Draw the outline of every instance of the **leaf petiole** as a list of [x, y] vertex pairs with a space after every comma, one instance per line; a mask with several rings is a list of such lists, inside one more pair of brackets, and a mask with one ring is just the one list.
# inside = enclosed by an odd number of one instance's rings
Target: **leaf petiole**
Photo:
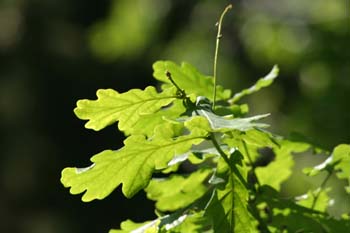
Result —
[[230, 164], [229, 158], [228, 157], [224, 151], [223, 151], [221, 147], [218, 143], [215, 137], [214, 133], [211, 133], [209, 137], [212, 142], [214, 146], [221, 156], [225, 161], [229, 167], [231, 167]]
[[186, 98], [186, 94], [183, 88], [182, 90], [176, 83], [173, 79], [171, 74], [168, 70], [165, 72], [167, 77], [172, 84], [176, 87], [177, 91], [177, 96], [182, 99], [185, 99]]

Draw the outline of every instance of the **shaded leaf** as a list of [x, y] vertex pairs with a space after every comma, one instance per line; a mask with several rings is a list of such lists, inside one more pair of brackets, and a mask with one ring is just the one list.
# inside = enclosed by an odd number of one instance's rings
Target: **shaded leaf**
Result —
[[216, 105], [215, 108], [215, 114], [222, 116], [229, 115], [231, 115], [235, 117], [242, 117], [246, 115], [249, 111], [249, 108], [247, 104], [243, 104], [241, 105], [236, 105], [224, 106]]
[[229, 101], [231, 104], [236, 102], [242, 98], [244, 96], [252, 94], [258, 91], [262, 88], [264, 88], [270, 86], [278, 75], [279, 70], [277, 65], [275, 65], [272, 69], [269, 74], [268, 74], [264, 77], [258, 80], [254, 85], [247, 89], [245, 89], [240, 92], [235, 94]]
[[327, 171], [328, 169], [332, 169], [333, 160], [333, 156], [331, 154], [325, 161], [320, 164], [317, 165], [313, 167], [307, 167], [303, 169], [303, 171], [306, 175], [310, 176], [314, 176], [319, 174], [319, 173], [323, 171]]
[[334, 148], [334, 149], [332, 153], [325, 161], [318, 165], [313, 167], [310, 167], [303, 169], [303, 172], [310, 176], [314, 176], [318, 174], [323, 171], [327, 171], [330, 172], [335, 171], [336, 176], [341, 179], [345, 179], [349, 182], [349, 186], [345, 187], [346, 191], [350, 194], [350, 145], [345, 144], [341, 144]]
[[290, 200], [280, 198], [278, 192], [267, 186], [262, 186], [257, 197], [257, 202], [267, 204], [263, 211], [268, 214], [268, 221], [265, 221], [270, 232], [278, 233], [283, 232], [324, 232], [333, 233], [346, 232], [350, 225], [350, 221], [343, 219], [337, 220], [326, 214], [298, 205]]
[[243, 156], [236, 150], [230, 157], [230, 168], [223, 159], [219, 159], [216, 175], [226, 181], [225, 183], [221, 183], [214, 192], [210, 203], [206, 211], [206, 215], [212, 219], [213, 223], [214, 232], [241, 233], [245, 233], [258, 232], [257, 227], [257, 222], [250, 212], [249, 213], [248, 202], [249, 194], [246, 185], [247, 170], [241, 160]]
[[89, 120], [85, 125], [86, 128], [98, 131], [118, 121], [119, 121], [118, 127], [121, 131], [130, 130], [138, 121], [142, 116], [156, 112], [164, 106], [168, 105], [176, 99], [175, 94], [175, 89], [173, 88], [168, 89], [161, 93], [157, 93], [155, 88], [150, 86], [144, 90], [136, 89], [129, 90], [128, 92], [122, 93], [118, 93], [117, 91], [110, 89], [101, 89], [97, 91], [98, 100], [80, 100], [77, 102], [77, 106], [74, 111], [78, 118], [84, 120]]
[[211, 227], [211, 223], [207, 217], [203, 216], [203, 211], [200, 212], [191, 214], [182, 215], [176, 220], [172, 223], [165, 225], [164, 230], [164, 232], [171, 233], [182, 233], [186, 232], [195, 233], [214, 233], [214, 232]]
[[[260, 156], [259, 149], [264, 148], [274, 148], [279, 146], [277, 139], [275, 139], [273, 135], [265, 131], [258, 129], [254, 129], [243, 132], [239, 131], [232, 131], [226, 134], [223, 142], [233, 148], [238, 148], [244, 156], [245, 160], [250, 163], [248, 156], [247, 158], [247, 153], [249, 153], [249, 157], [256, 163]], [[247, 147], [244, 146], [244, 142], [246, 143]]]
[[158, 225], [160, 221], [157, 218], [156, 220], [144, 222], [145, 223], [136, 223], [130, 220], [123, 221], [120, 226], [122, 228], [118, 230], [116, 229], [112, 229], [108, 232], [111, 233], [131, 233], [129, 232], [136, 233], [158, 233]]
[[292, 155], [294, 153], [300, 153], [305, 151], [311, 147], [305, 143], [293, 142], [284, 140], [279, 142], [279, 147], [274, 146], [273, 150], [275, 154], [275, 159], [266, 166], [256, 168], [255, 172], [261, 185], [268, 185], [272, 187], [277, 190], [281, 190], [280, 189], [281, 184], [289, 178], [292, 173], [292, 169], [294, 165], [294, 161]]
[[329, 199], [328, 193], [331, 189], [320, 190], [322, 189], [318, 189], [313, 191], [309, 190], [306, 194], [299, 196], [295, 198], [297, 202], [296, 203], [302, 206], [315, 210], [322, 212], [326, 212], [326, 210], [329, 205], [330, 197]]
[[192, 116], [201, 116], [205, 117], [208, 121], [211, 129], [215, 131], [219, 131], [222, 132], [236, 130], [243, 131], [247, 131], [251, 129], [258, 128], [264, 128], [269, 126], [263, 123], [257, 123], [255, 122], [268, 116], [270, 114], [257, 115], [252, 117], [242, 118], [233, 118], [233, 115], [220, 116], [214, 113], [211, 108], [212, 106], [210, 102], [206, 97], [202, 96], [197, 96], [195, 106], [193, 106], [192, 112]]
[[156, 201], [156, 206], [158, 210], [165, 211], [174, 211], [185, 207], [189, 205], [204, 195], [207, 190], [207, 188], [204, 182], [212, 171], [211, 169], [201, 169], [192, 173], [187, 177], [179, 175], [174, 175], [167, 179], [152, 179], [150, 183], [145, 190], [149, 199]]
[[[209, 147], [211, 148], [201, 149], [192, 149], [186, 153], [179, 155], [175, 156], [168, 164], [169, 166], [177, 164], [182, 162], [188, 159], [192, 164], [197, 164], [201, 163], [206, 159], [214, 156], [218, 156], [220, 155], [216, 148], [214, 147]], [[224, 150], [228, 149], [228, 147], [224, 145], [222, 147], [223, 151]]]
[[[226, 143], [231, 147], [237, 147], [243, 154], [246, 162], [252, 166], [256, 167], [255, 172], [260, 184], [264, 184], [269, 185], [278, 190], [280, 189], [280, 185], [291, 175], [294, 162], [292, 155], [294, 153], [300, 153], [305, 151], [310, 148], [309, 144], [301, 142], [292, 142], [258, 129], [254, 129], [244, 132], [232, 132], [228, 134], [224, 141]], [[268, 151], [264, 153], [260, 151]], [[267, 154], [272, 152], [272, 155]], [[265, 149], [269, 148], [269, 150]]]
[[178, 137], [173, 140], [174, 127], [170, 124], [158, 126], [156, 132], [152, 140], [146, 140], [144, 136], [138, 135], [128, 137], [124, 142], [124, 147], [116, 151], [106, 150], [92, 157], [91, 160], [95, 165], [91, 168], [79, 173], [77, 168], [65, 168], [62, 172], [61, 181], [65, 187], [71, 187], [70, 192], [76, 194], [86, 191], [81, 199], [84, 201], [90, 201], [94, 199], [102, 199], [109, 195], [119, 184], [123, 183], [122, 191], [126, 197], [130, 197], [147, 186], [151, 178], [153, 171], [163, 169], [168, 167], [168, 162], [176, 155], [184, 153], [190, 149], [193, 144], [198, 144], [204, 140], [203, 138], [207, 132], [193, 127], [189, 121], [187, 128], [192, 130], [191, 134]]

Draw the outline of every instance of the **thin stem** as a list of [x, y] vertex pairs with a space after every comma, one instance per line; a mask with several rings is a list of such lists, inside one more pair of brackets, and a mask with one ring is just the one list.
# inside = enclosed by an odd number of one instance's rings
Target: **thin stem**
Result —
[[228, 157], [224, 151], [222, 150], [215, 137], [214, 133], [211, 133], [210, 136], [210, 138], [214, 146], [221, 156], [225, 161], [228, 165], [230, 167], [231, 167], [230, 164], [230, 162]]
[[216, 91], [217, 73], [217, 68], [218, 52], [219, 48], [220, 40], [222, 36], [221, 32], [222, 22], [225, 15], [232, 7], [231, 3], [230, 5], [229, 5], [225, 8], [220, 17], [218, 22], [217, 23], [218, 28], [216, 40], [216, 45], [214, 59], [213, 75], [214, 79], [214, 84], [213, 99], [213, 103], [212, 107], [213, 109], [215, 108], [216, 96]]
[[333, 172], [328, 172], [327, 176], [325, 178], [321, 184], [315, 197], [314, 198], [313, 202], [312, 203], [311, 209], [314, 209], [315, 206], [322, 190], [322, 188], [323, 190], [325, 186], [330, 177], [331, 177], [332, 173]]

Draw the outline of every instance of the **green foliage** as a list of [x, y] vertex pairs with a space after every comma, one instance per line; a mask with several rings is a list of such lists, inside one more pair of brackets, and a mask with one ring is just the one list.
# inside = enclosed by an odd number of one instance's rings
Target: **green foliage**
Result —
[[217, 177], [221, 178], [224, 182], [220, 183], [214, 191], [213, 196], [206, 211], [208, 216], [212, 219], [214, 232], [244, 232], [248, 233], [257, 232], [257, 222], [251, 214], [248, 206], [249, 192], [247, 181], [247, 175], [248, 171], [242, 162], [242, 156], [238, 150], [231, 154], [228, 163], [222, 159], [219, 160], [217, 166]]
[[[150, 140], [146, 139], [143, 135], [133, 135], [127, 138], [124, 142], [124, 147], [116, 151], [106, 150], [96, 155], [91, 158], [93, 165], [85, 169], [67, 168], [62, 171], [62, 181], [65, 186], [71, 187], [71, 193], [76, 194], [86, 191], [83, 196], [83, 201], [90, 201], [94, 199], [103, 199], [113, 191], [119, 184], [123, 183], [122, 190], [126, 197], [131, 197], [141, 189], [145, 188], [148, 184], [154, 171], [167, 168], [168, 162], [176, 155], [180, 153], [184, 153], [190, 149], [192, 145], [198, 144], [202, 142], [207, 133], [205, 130], [194, 128], [190, 134], [177, 137], [173, 139], [176, 134], [176, 126], [166, 123], [155, 128], [154, 137]], [[190, 130], [191, 126], [191, 121], [185, 123]]]
[[[61, 181], [74, 194], [84, 193], [81, 199], [86, 202], [106, 197], [121, 184], [124, 195], [129, 198], [144, 188], [149, 199], [156, 201], [156, 207], [160, 218], [141, 224], [136, 224], [129, 220], [121, 224], [121, 230], [111, 230], [111, 232], [251, 232], [295, 232], [299, 231], [312, 232], [341, 232], [332, 229], [347, 229], [349, 223], [343, 219], [334, 219], [326, 212], [330, 202], [329, 189], [325, 186], [327, 179], [318, 190], [311, 190], [302, 196], [287, 200], [281, 199], [279, 192], [282, 183], [291, 176], [294, 163], [293, 154], [307, 151], [312, 145], [302, 142], [291, 141], [264, 130], [269, 125], [259, 122], [269, 114], [246, 117], [236, 117], [245, 113], [238, 105], [231, 105], [239, 98], [253, 93], [261, 88], [271, 84], [278, 72], [276, 67], [252, 88], [244, 90], [231, 97], [230, 92], [221, 88], [216, 89], [220, 103], [215, 110], [211, 108], [210, 94], [213, 88], [213, 78], [202, 75], [189, 64], [184, 63], [181, 67], [169, 61], [159, 61], [153, 66], [156, 79], [164, 82], [160, 93], [153, 87], [148, 87], [144, 90], [134, 89], [122, 94], [110, 89], [97, 91], [97, 100], [79, 100], [75, 112], [78, 117], [87, 121], [86, 128], [98, 130], [119, 121], [119, 129], [125, 132], [128, 136], [119, 150], [106, 150], [92, 157], [92, 165], [86, 168], [64, 168]], [[312, 176], [324, 172], [335, 175], [340, 179], [350, 180], [350, 145], [339, 145], [325, 162], [312, 168], [307, 168], [303, 171]], [[192, 163], [196, 169], [187, 174], [181, 174], [182, 169], [178, 170], [183, 162]], [[171, 173], [166, 178], [151, 178], [155, 172]], [[170, 77], [166, 77], [166, 72], [171, 73]], [[166, 216], [161, 213], [171, 213]]]
[[119, 130], [123, 131], [132, 128], [143, 115], [151, 114], [158, 111], [158, 110], [174, 101], [176, 97], [175, 92], [173, 88], [167, 90], [162, 93], [157, 93], [154, 87], [148, 87], [143, 91], [138, 89], [134, 89], [122, 94], [119, 93], [111, 89], [97, 91], [98, 100], [81, 100], [77, 102], [77, 106], [74, 111], [78, 118], [85, 120], [89, 120], [85, 127], [89, 129], [100, 130], [113, 123], [119, 120]]
[[210, 169], [201, 169], [194, 172], [188, 176], [173, 175], [167, 179], [153, 179], [145, 190], [149, 199], [157, 201], [156, 204], [156, 208], [161, 211], [174, 211], [178, 209], [184, 208], [192, 203], [201, 197], [205, 194], [207, 190], [204, 182], [213, 171]]
[[[61, 181], [65, 187], [69, 187], [72, 194], [83, 193], [82, 200], [86, 202], [105, 198], [121, 184], [123, 193], [128, 199], [141, 190], [146, 192], [148, 198], [155, 201], [157, 218], [146, 223], [135, 223], [128, 219], [122, 223], [119, 230], [111, 230], [110, 233], [137, 232], [161, 233], [166, 232], [222, 232], [242, 233], [265, 232], [345, 232], [350, 228], [349, 217], [335, 218], [329, 214], [328, 208], [334, 200], [326, 183], [333, 174], [338, 178], [350, 182], [350, 145], [338, 145], [325, 162], [312, 168], [305, 168], [304, 172], [311, 177], [326, 172], [326, 177], [318, 188], [298, 197], [283, 198], [280, 192], [282, 184], [291, 176], [294, 163], [293, 156], [297, 153], [301, 156], [315, 147], [311, 144], [300, 141], [292, 141], [267, 131], [268, 124], [260, 122], [270, 114], [245, 116], [248, 111], [247, 105], [234, 105], [238, 100], [272, 84], [278, 73], [277, 65], [253, 86], [231, 96], [231, 91], [219, 86], [215, 87], [213, 77], [203, 75], [187, 62], [180, 66], [170, 61], [158, 61], [153, 66], [155, 78], [162, 83], [159, 93], [154, 87], [148, 87], [144, 90], [133, 89], [125, 93], [119, 93], [110, 89], [97, 91], [97, 100], [79, 100], [74, 111], [80, 119], [88, 120], [85, 127], [89, 129], [100, 130], [116, 122], [120, 131], [124, 132], [126, 136], [123, 147], [115, 151], [105, 150], [91, 158], [92, 165], [86, 168], [65, 168], [62, 172]], [[162, 178], [155, 178], [154, 173], [162, 173]], [[192, 169], [186, 171], [185, 163], [190, 164]], [[216, 87], [216, 97], [211, 96]], [[350, 186], [345, 188], [350, 194]]]
[[[158, 80], [167, 83], [163, 85], [163, 89], [172, 86], [169, 80], [166, 76], [166, 71], [170, 71], [173, 79], [181, 88], [185, 90], [187, 94], [194, 94], [197, 96], [204, 96], [210, 99], [214, 88], [214, 81], [212, 77], [203, 75], [197, 71], [195, 67], [187, 63], [184, 63], [180, 66], [170, 61], [159, 61], [154, 63], [153, 67], [154, 71], [153, 76]], [[227, 89], [223, 89], [221, 86], [217, 86], [217, 100], [226, 99], [230, 98], [231, 94], [231, 91]]]

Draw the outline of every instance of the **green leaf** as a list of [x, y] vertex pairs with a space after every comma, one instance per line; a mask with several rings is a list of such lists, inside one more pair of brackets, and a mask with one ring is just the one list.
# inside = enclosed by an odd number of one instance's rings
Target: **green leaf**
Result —
[[145, 223], [136, 223], [130, 220], [127, 220], [121, 223], [121, 228], [120, 230], [114, 229], [110, 230], [109, 233], [131, 233], [129, 232], [138, 233], [158, 233], [158, 226], [160, 222], [157, 218], [156, 220], [144, 222]]
[[350, 194], [350, 145], [346, 144], [340, 144], [342, 145], [338, 145], [334, 150], [332, 155], [334, 167], [336, 172], [336, 176], [340, 179], [346, 179], [349, 185], [345, 187], [346, 192]]
[[336, 174], [338, 178], [343, 179], [350, 179], [350, 145], [345, 144], [341, 144], [336, 147], [333, 152], [333, 163], [335, 164]]
[[[166, 88], [171, 86], [169, 79], [166, 75], [166, 71], [170, 72], [174, 81], [181, 88], [186, 91], [187, 94], [194, 94], [197, 96], [204, 96], [211, 97], [213, 92], [214, 86], [214, 82], [213, 78], [209, 76], [205, 76], [201, 74], [191, 65], [187, 63], [183, 63], [179, 66], [171, 61], [158, 61], [152, 65], [154, 70], [153, 76], [158, 80], [162, 82], [167, 83], [165, 86]], [[217, 86], [217, 100], [224, 100], [230, 98], [231, 94], [231, 90], [224, 90], [222, 86]]]
[[150, 86], [144, 90], [136, 89], [129, 90], [128, 92], [122, 93], [118, 93], [117, 91], [110, 89], [101, 89], [97, 91], [98, 100], [80, 100], [77, 102], [77, 106], [74, 111], [78, 118], [89, 121], [85, 125], [86, 128], [98, 131], [118, 121], [119, 121], [118, 127], [121, 131], [130, 130], [143, 116], [154, 113], [163, 107], [171, 103], [176, 99], [175, 92], [175, 88], [170, 88], [161, 93], [157, 93], [155, 88]]
[[332, 169], [333, 165], [333, 157], [331, 156], [329, 156], [325, 161], [320, 164], [317, 165], [313, 167], [307, 167], [303, 169], [303, 173], [304, 173], [309, 176], [313, 176], [317, 175], [321, 172], [323, 171], [327, 171], [328, 169]]
[[264, 128], [269, 126], [263, 123], [258, 123], [254, 122], [269, 116], [269, 114], [257, 115], [252, 117], [242, 118], [235, 118], [231, 115], [223, 116], [216, 115], [211, 109], [211, 105], [210, 100], [203, 96], [197, 96], [195, 105], [192, 108], [192, 116], [201, 116], [207, 119], [210, 125], [210, 128], [214, 131], [226, 132], [234, 130], [245, 131], [256, 128]]
[[272, 69], [269, 74], [268, 74], [264, 77], [258, 80], [254, 85], [247, 89], [245, 89], [240, 92], [235, 94], [229, 101], [232, 104], [236, 102], [242, 98], [244, 96], [252, 94], [259, 91], [261, 89], [270, 86], [278, 75], [279, 70], [277, 65], [275, 65]]
[[266, 166], [256, 168], [255, 172], [261, 185], [268, 185], [272, 187], [277, 190], [280, 190], [281, 183], [289, 178], [292, 173], [292, 168], [294, 165], [294, 161], [292, 155], [294, 153], [300, 153], [306, 151], [311, 146], [305, 143], [293, 142], [285, 140], [279, 142], [279, 147], [274, 147], [273, 150], [275, 154], [274, 160]]
[[257, 222], [249, 211], [248, 203], [249, 193], [246, 185], [247, 170], [242, 162], [242, 155], [236, 150], [230, 157], [230, 168], [222, 158], [219, 160], [217, 170], [217, 176], [227, 182], [219, 184], [217, 189], [214, 192], [210, 203], [206, 211], [207, 216], [212, 219], [213, 223], [214, 232], [241, 233], [247, 233], [258, 232], [257, 227]]
[[348, 191], [350, 187], [350, 145], [345, 144], [341, 144], [334, 148], [334, 149], [331, 155], [322, 163], [316, 166], [303, 169], [303, 172], [310, 176], [314, 176], [318, 174], [323, 171], [327, 171], [330, 172], [334, 171], [336, 172], [336, 176], [340, 179], [347, 179], [349, 183], [349, 187], [345, 187]]
[[62, 171], [61, 181], [65, 187], [71, 187], [70, 192], [76, 194], [86, 191], [81, 199], [85, 202], [95, 199], [102, 199], [109, 195], [119, 184], [123, 183], [122, 191], [126, 197], [131, 197], [140, 190], [146, 187], [151, 179], [152, 173], [156, 170], [164, 169], [168, 167], [168, 162], [176, 155], [187, 152], [193, 145], [201, 143], [208, 132], [196, 128], [189, 122], [187, 122], [186, 127], [191, 130], [191, 134], [178, 137], [173, 140], [174, 130], [174, 125], [168, 124], [157, 127], [156, 132], [152, 140], [147, 140], [143, 135], [133, 135], [127, 138], [124, 142], [124, 147], [116, 151], [106, 150], [96, 155], [91, 158], [93, 165], [86, 169], [66, 168]]
[[191, 213], [178, 212], [160, 217], [152, 221], [148, 221], [143, 223], [135, 223], [131, 220], [127, 220], [121, 223], [121, 230], [113, 229], [108, 232], [110, 233], [130, 233], [128, 232], [137, 233], [181, 233], [185, 232], [198, 233], [211, 233], [210, 229], [210, 223], [203, 215], [203, 211], [198, 212], [194, 212], [190, 210]]
[[329, 199], [328, 193], [331, 189], [326, 189], [320, 190], [322, 189], [318, 189], [313, 191], [309, 190], [306, 194], [296, 197], [296, 203], [302, 206], [315, 210], [322, 212], [326, 212], [326, 210], [329, 205], [330, 197]]
[[[215, 147], [209, 147], [211, 148], [201, 149], [192, 149], [188, 152], [180, 155], [175, 156], [168, 164], [170, 166], [181, 163], [182, 162], [188, 159], [192, 164], [198, 164], [202, 163], [205, 159], [214, 157], [215, 156], [219, 156], [220, 154]], [[227, 146], [222, 146], [222, 149], [226, 150], [227, 148]]]
[[182, 215], [171, 223], [166, 224], [163, 228], [164, 232], [171, 233], [182, 233], [186, 232], [193, 233], [213, 233], [209, 219], [204, 216], [203, 215], [203, 211], [191, 214], [186, 214]]
[[249, 108], [247, 104], [237, 105], [233, 104], [235, 105], [225, 106], [215, 105], [215, 114], [222, 116], [229, 115], [231, 115], [235, 117], [243, 117], [249, 112]]
[[132, 127], [125, 131], [126, 135], [137, 134], [142, 134], [148, 136], [146, 137], [151, 137], [154, 133], [154, 129], [159, 125], [170, 119], [179, 117], [182, 113], [186, 111], [185, 107], [183, 105], [182, 100], [176, 99], [169, 107], [165, 107], [158, 111], [152, 114], [143, 115]]
[[[254, 163], [257, 163], [261, 155], [259, 152], [259, 149], [264, 148], [271, 148], [279, 147], [277, 140], [273, 135], [265, 131], [258, 129], [253, 129], [245, 132], [237, 131], [232, 131], [225, 135], [223, 142], [228, 144], [231, 148], [238, 148], [244, 156], [246, 161], [250, 163], [249, 159], [246, 154], [249, 153], [249, 157], [253, 160]], [[243, 142], [246, 142], [247, 147], [245, 147]]]
[[350, 221], [346, 220], [337, 220], [326, 214], [322, 214], [314, 210], [298, 205], [290, 200], [280, 198], [278, 193], [270, 187], [266, 186], [262, 186], [256, 200], [259, 204], [263, 203], [267, 206], [262, 210], [264, 215], [267, 213], [268, 215], [267, 221], [265, 221], [270, 232], [278, 233], [283, 232], [327, 232], [332, 233], [347, 232], [350, 226]]
[[189, 205], [204, 195], [208, 188], [204, 184], [204, 182], [212, 171], [211, 169], [201, 169], [192, 173], [187, 178], [186, 176], [174, 175], [167, 179], [152, 179], [149, 185], [145, 190], [147, 193], [147, 197], [152, 200], [157, 201], [156, 204], [157, 209], [161, 211], [174, 211], [185, 207]]
[[300, 153], [305, 151], [310, 148], [309, 144], [301, 142], [294, 142], [286, 140], [262, 130], [255, 129], [244, 132], [232, 132], [223, 140], [231, 147], [237, 147], [244, 156], [246, 162], [252, 166], [256, 167], [255, 172], [261, 185], [269, 185], [277, 190], [280, 190], [280, 185], [291, 175], [294, 162], [292, 155], [294, 153]]

